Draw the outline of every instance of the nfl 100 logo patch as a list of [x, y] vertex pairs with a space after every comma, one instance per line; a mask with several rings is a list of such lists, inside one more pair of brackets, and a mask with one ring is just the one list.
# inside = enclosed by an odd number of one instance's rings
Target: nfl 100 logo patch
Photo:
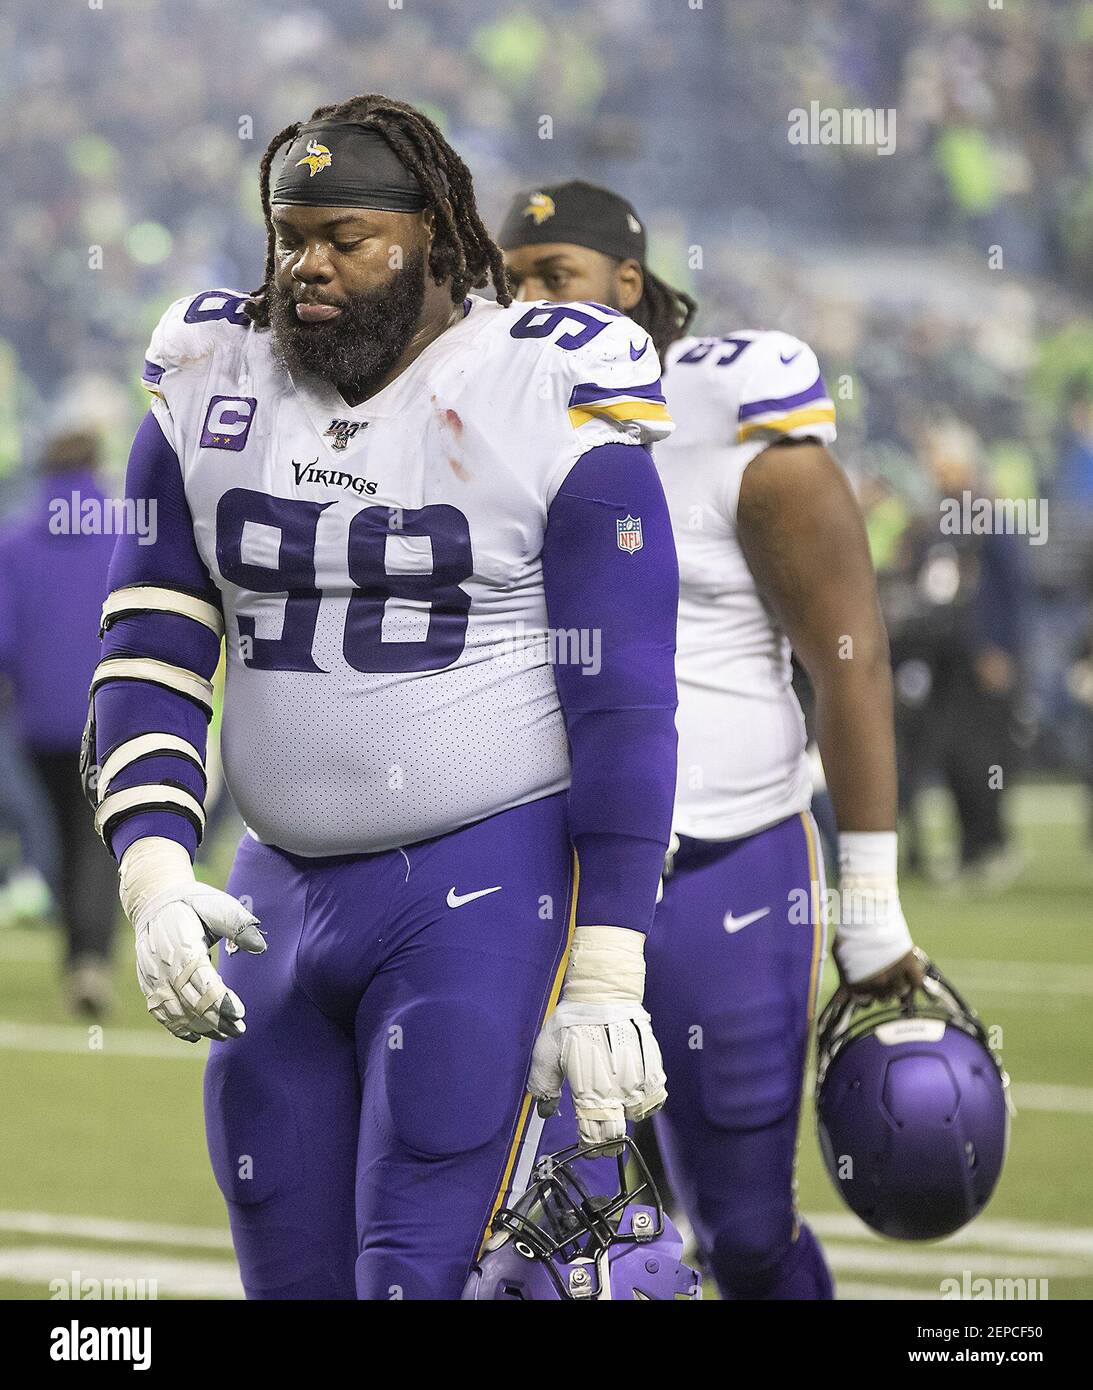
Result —
[[332, 448], [336, 451], [342, 452], [346, 450], [348, 443], [354, 438], [357, 433], [367, 427], [367, 421], [352, 421], [341, 419], [332, 419], [329, 426], [325, 431], [325, 435], [332, 438]]
[[245, 447], [257, 404], [255, 399], [216, 395], [211, 398], [206, 414], [200, 440], [200, 448], [216, 448], [240, 451]]
[[643, 539], [641, 519], [628, 515], [623, 519], [617, 519], [616, 523], [617, 533], [617, 542], [619, 549], [629, 553], [635, 553], [643, 547]]

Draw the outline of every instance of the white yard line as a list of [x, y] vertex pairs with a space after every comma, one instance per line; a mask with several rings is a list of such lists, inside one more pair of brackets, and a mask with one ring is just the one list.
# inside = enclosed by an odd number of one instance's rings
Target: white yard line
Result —
[[[891, 1253], [898, 1261], [906, 1252], [931, 1259], [981, 1247], [993, 1253], [1011, 1252], [1084, 1258], [1093, 1266], [1093, 1229], [989, 1219], [975, 1222], [941, 1244], [931, 1245], [887, 1241], [873, 1235], [849, 1212], [803, 1213], [812, 1230], [826, 1242], [847, 1241], [849, 1250], [859, 1248]], [[231, 1251], [230, 1235], [225, 1228], [139, 1221], [39, 1211], [1, 1210], [0, 1232], [88, 1239], [151, 1246], [188, 1246]]]
[[230, 1233], [222, 1228], [174, 1225], [34, 1211], [0, 1211], [0, 1232], [53, 1236], [76, 1237], [110, 1242], [168, 1246], [189, 1246], [232, 1251]]
[[[79, 1286], [85, 1294], [92, 1292], [83, 1281], [131, 1280], [147, 1297], [154, 1279], [156, 1296], [170, 1295], [195, 1298], [241, 1298], [243, 1290], [237, 1273], [231, 1262], [167, 1256], [153, 1250], [122, 1251], [92, 1247], [69, 1247], [45, 1245], [0, 1250], [0, 1280], [38, 1286], [58, 1299], [70, 1298]], [[842, 1279], [841, 1271], [866, 1272], [883, 1277], [888, 1270], [914, 1276], [921, 1271], [922, 1277], [937, 1279], [945, 1275], [963, 1275], [966, 1269], [972, 1277], [1078, 1277], [1066, 1262], [977, 1258], [973, 1265], [967, 1260], [940, 1262], [931, 1258], [933, 1251], [916, 1251], [917, 1259], [909, 1263], [905, 1251], [883, 1251], [837, 1246], [828, 1248], [829, 1261], [837, 1275], [837, 1296], [849, 1300], [898, 1300], [939, 1299], [940, 1289]]]
[[983, 959], [959, 960], [946, 957], [942, 967], [962, 991], [991, 990], [1038, 995], [1093, 995], [1093, 967], [1086, 965]]
[[874, 1235], [850, 1212], [803, 1213], [803, 1218], [821, 1240], [875, 1241], [877, 1248], [896, 1251], [908, 1249], [949, 1251], [955, 1249], [982, 1247], [999, 1251], [1012, 1251], [1085, 1257], [1093, 1267], [1093, 1229], [987, 1219], [975, 1221], [940, 1245], [927, 1247], [886, 1241]]
[[1026, 1082], [1016, 1082], [1012, 1086], [1014, 1101], [1019, 1113], [1023, 1110], [1076, 1115], [1093, 1115], [1093, 1089], [1073, 1086]]
[[940, 1299], [940, 1291], [926, 1287], [920, 1288], [883, 1284], [869, 1284], [845, 1281], [839, 1278], [835, 1284], [836, 1299], [848, 1301], [881, 1301], [898, 1300], [915, 1301]]
[[[100, 1046], [90, 1046], [92, 1035], [98, 1042], [99, 1032], [79, 1025], [45, 1025], [0, 1019], [0, 1050], [87, 1057], [93, 1061], [108, 1058], [134, 1058], [189, 1062], [203, 1062], [207, 1054], [207, 1045], [183, 1043], [149, 1029], [102, 1026]], [[1018, 1110], [1084, 1116], [1093, 1115], [1093, 1089], [1049, 1083], [1017, 1082], [1012, 1089]]]
[[967, 1269], [974, 1277], [1042, 1277], [1089, 1278], [1091, 1265], [1082, 1259], [1071, 1259], [1023, 1254], [1005, 1254], [989, 1250], [949, 1250], [942, 1247], [924, 1247], [901, 1242], [898, 1246], [826, 1244], [825, 1251], [829, 1264], [836, 1273], [842, 1270], [877, 1273], [890, 1271], [905, 1276], [920, 1277], [960, 1275]]
[[109, 1024], [91, 1026], [39, 1024], [0, 1019], [0, 1050], [79, 1055], [93, 1059], [108, 1057], [160, 1058], [182, 1061], [203, 1061], [208, 1051], [205, 1043], [189, 1044], [172, 1038], [156, 1024], [146, 1028], [117, 1027]]
[[[1089, 1278], [1093, 1267], [1093, 1230], [1001, 1220], [977, 1222], [942, 1245], [925, 1246], [883, 1241], [870, 1235], [850, 1213], [819, 1213], [806, 1217], [815, 1232], [823, 1240], [830, 1265], [837, 1276], [837, 1295], [846, 1300], [907, 1300], [940, 1298], [940, 1288], [884, 1282], [891, 1276], [938, 1282], [944, 1277], [961, 1276], [966, 1270], [973, 1278]], [[242, 1294], [227, 1231], [218, 1228], [141, 1222], [32, 1211], [0, 1211], [0, 1232], [85, 1239], [149, 1247], [134, 1250], [56, 1245], [0, 1248], [0, 1279], [46, 1287], [54, 1280], [93, 1279], [156, 1280], [158, 1294], [202, 1298], [239, 1298]], [[205, 1259], [165, 1254], [156, 1246], [191, 1247], [225, 1251], [229, 1259]]]
[[84, 1247], [32, 1246], [21, 1248], [0, 1249], [0, 1279], [48, 1288], [52, 1281], [65, 1280], [65, 1289], [53, 1291], [57, 1297], [71, 1297], [72, 1284], [81, 1285], [85, 1279], [146, 1281], [145, 1291], [149, 1292], [147, 1281], [155, 1280], [157, 1296], [171, 1295], [201, 1298], [242, 1298], [243, 1290], [237, 1271], [231, 1262], [165, 1256], [153, 1251], [128, 1252]]

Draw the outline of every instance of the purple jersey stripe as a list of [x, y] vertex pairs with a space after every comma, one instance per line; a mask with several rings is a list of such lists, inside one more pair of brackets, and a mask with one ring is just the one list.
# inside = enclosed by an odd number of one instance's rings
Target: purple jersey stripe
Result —
[[146, 359], [144, 363], [142, 375], [142, 380], [147, 383], [154, 384], [158, 384], [162, 378], [165, 368], [151, 361]]
[[665, 398], [662, 392], [660, 378], [648, 384], [621, 388], [610, 388], [591, 383], [581, 383], [574, 387], [569, 400], [569, 407], [581, 406], [591, 402], [623, 397], [650, 400], [664, 404]]
[[755, 416], [773, 411], [785, 411], [818, 400], [827, 398], [826, 387], [820, 375], [813, 384], [802, 392], [781, 398], [768, 399], [742, 404], [739, 410], [739, 420], [743, 421]]

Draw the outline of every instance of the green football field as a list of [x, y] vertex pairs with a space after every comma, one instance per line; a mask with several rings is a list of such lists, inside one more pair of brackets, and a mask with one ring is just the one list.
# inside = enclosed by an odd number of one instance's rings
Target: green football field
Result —
[[[1093, 1298], [1093, 1166], [1089, 1161], [1093, 1122], [1093, 911], [1093, 869], [1082, 793], [1074, 788], [1031, 784], [1014, 792], [1010, 818], [1030, 861], [1016, 884], [1001, 894], [904, 885], [905, 907], [915, 936], [1001, 1036], [1018, 1110], [1006, 1172], [986, 1215], [953, 1239], [933, 1245], [895, 1244], [876, 1238], [842, 1207], [821, 1168], [809, 1102], [802, 1122], [799, 1206], [823, 1239], [843, 1298], [938, 1298], [945, 1278], [1046, 1280], [1051, 1299]], [[72, 1278], [155, 1280], [159, 1297], [241, 1297], [223, 1209], [205, 1157], [201, 1114], [202, 1048], [178, 1044], [146, 1016], [125, 940], [118, 953], [119, 1009], [102, 1031], [71, 1022], [57, 999], [55, 942], [49, 931], [22, 929], [0, 933], [0, 1092], [5, 1098], [0, 1140], [0, 1297], [37, 1299], [63, 1295]], [[928, 804], [931, 838], [940, 847], [948, 837], [947, 805], [937, 796]]]

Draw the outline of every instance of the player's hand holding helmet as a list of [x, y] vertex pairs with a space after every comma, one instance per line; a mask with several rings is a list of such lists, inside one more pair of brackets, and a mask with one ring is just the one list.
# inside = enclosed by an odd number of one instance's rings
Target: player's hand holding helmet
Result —
[[539, 1115], [548, 1116], [556, 1110], [564, 1080], [570, 1083], [581, 1141], [587, 1145], [621, 1140], [625, 1135], [627, 1121], [638, 1121], [662, 1107], [667, 1095], [660, 1051], [642, 1002], [645, 976], [644, 935], [633, 930], [608, 926], [576, 927], [562, 998], [546, 1022], [534, 1047], [528, 1088], [537, 1101]]
[[[526, 1192], [509, 1207], [501, 1207], [492, 1220], [492, 1231], [467, 1281], [461, 1298], [471, 1301], [599, 1300], [622, 1301], [700, 1300], [701, 1275], [683, 1262], [683, 1239], [669, 1218], [639, 1150], [626, 1137], [618, 1143], [589, 1148], [576, 1145], [538, 1160]], [[613, 1195], [588, 1190], [589, 1162], [614, 1160], [618, 1176]]]
[[243, 1002], [226, 985], [210, 961], [209, 949], [223, 939], [250, 953], [259, 955], [267, 949], [255, 916], [234, 897], [196, 880], [186, 849], [166, 838], [149, 837], [135, 841], [121, 857], [120, 894], [125, 913], [135, 928], [138, 978], [151, 1014], [175, 1036], [193, 1043], [204, 1037], [222, 1041], [241, 1035], [245, 1030]]
[[818, 1024], [816, 1105], [821, 1151], [828, 1172], [847, 1205], [874, 1230], [893, 1239], [934, 1240], [953, 1233], [980, 1213], [992, 1195], [1005, 1161], [1012, 1108], [1009, 1079], [981, 1021], [953, 984], [921, 953], [922, 985], [894, 1004], [880, 1005], [839, 991], [826, 1006]]

